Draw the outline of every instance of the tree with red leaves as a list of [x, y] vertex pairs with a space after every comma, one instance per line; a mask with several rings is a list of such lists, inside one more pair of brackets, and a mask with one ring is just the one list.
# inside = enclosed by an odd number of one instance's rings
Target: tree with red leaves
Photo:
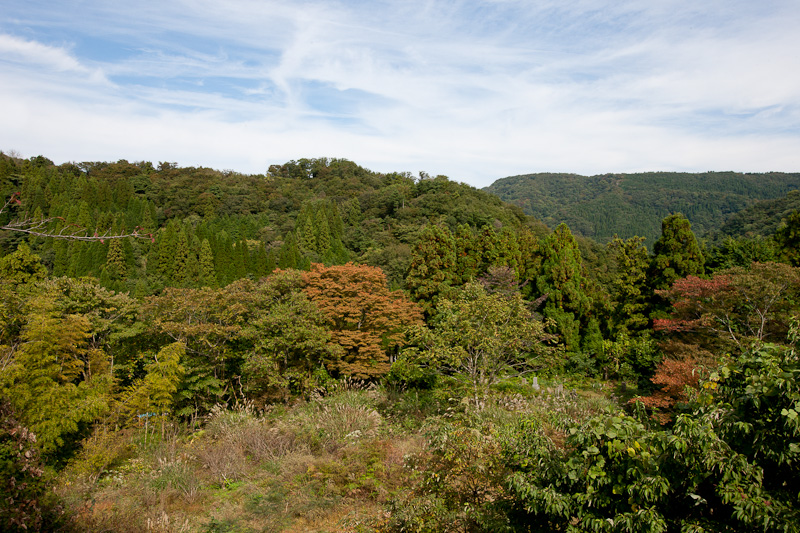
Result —
[[690, 276], [675, 281], [670, 289], [658, 293], [672, 302], [673, 312], [671, 318], [654, 320], [654, 329], [670, 333], [678, 333], [694, 336], [700, 344], [713, 345], [715, 340], [722, 338], [727, 339], [730, 346], [739, 349], [744, 348], [748, 340], [755, 340], [758, 344], [770, 340], [779, 340], [786, 336], [793, 308], [794, 299], [800, 289], [800, 270], [781, 263], [753, 263], [748, 269], [737, 267], [721, 271], [710, 279], [702, 279], [695, 276]]
[[321, 264], [312, 264], [309, 272], [304, 275], [306, 294], [319, 308], [332, 332], [332, 342], [338, 344], [343, 350], [342, 358], [330, 370], [340, 374], [362, 379], [374, 378], [388, 372], [390, 365], [389, 354], [401, 344], [406, 327], [422, 323], [422, 310], [400, 291], [389, 291], [383, 270], [374, 267], [349, 263], [341, 266], [326, 267]]

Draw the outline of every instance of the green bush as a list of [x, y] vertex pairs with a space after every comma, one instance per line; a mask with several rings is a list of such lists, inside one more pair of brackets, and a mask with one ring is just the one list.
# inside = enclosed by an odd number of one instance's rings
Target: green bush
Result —
[[436, 386], [438, 379], [438, 373], [432, 368], [424, 367], [405, 358], [401, 357], [392, 364], [389, 372], [383, 378], [383, 383], [390, 388], [401, 391], [410, 389], [425, 390], [430, 390]]

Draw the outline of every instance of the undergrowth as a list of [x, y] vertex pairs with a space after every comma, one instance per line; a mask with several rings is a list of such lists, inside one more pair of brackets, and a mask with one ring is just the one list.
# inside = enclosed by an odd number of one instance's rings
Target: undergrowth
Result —
[[[471, 483], [480, 488], [466, 503], [474, 506], [482, 499], [502, 497], [502, 489], [493, 480], [492, 461], [505, 429], [514, 426], [522, 417], [538, 419], [553, 442], [560, 443], [570, 424], [605, 408], [607, 400], [558, 389], [532, 391], [504, 390], [496, 391], [478, 407], [451, 389], [397, 391], [351, 383], [318, 390], [309, 400], [294, 405], [260, 409], [251, 403], [214, 407], [199, 430], [170, 423], [161, 428], [137, 428], [117, 432], [100, 429], [84, 443], [83, 450], [59, 476], [57, 491], [78, 529], [88, 531], [196, 532], [349, 531], [401, 530], [428, 512], [451, 513], [454, 526], [468, 520], [464, 506], [454, 512], [445, 500]], [[441, 496], [423, 488], [442, 483]], [[449, 476], [435, 478], [446, 470]]]

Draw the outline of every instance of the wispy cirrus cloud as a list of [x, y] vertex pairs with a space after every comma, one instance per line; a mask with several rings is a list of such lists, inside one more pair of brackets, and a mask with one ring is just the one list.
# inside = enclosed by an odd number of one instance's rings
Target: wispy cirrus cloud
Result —
[[0, 119], [0, 147], [60, 159], [152, 159], [256, 172], [294, 157], [341, 156], [377, 170], [425, 170], [482, 186], [509, 174], [550, 170], [589, 173], [646, 170], [799, 170], [800, 77], [793, 65], [800, 40], [794, 28], [800, 7], [788, 0], [744, 1], [537, 0], [368, 2], [180, 1], [113, 3], [88, 0], [69, 7], [53, 1], [19, 3], [7, 6], [8, 15], [0, 24], [0, 98], [15, 110]]

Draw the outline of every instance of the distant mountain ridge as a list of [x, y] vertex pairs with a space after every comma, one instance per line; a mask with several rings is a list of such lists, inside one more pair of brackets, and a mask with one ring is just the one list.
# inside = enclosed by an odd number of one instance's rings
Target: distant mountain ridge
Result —
[[765, 173], [712, 172], [702, 173], [649, 172], [640, 173], [585, 176], [574, 174], [542, 173], [513, 176], [498, 180], [484, 190], [522, 208], [526, 214], [532, 215], [553, 228], [563, 221], [575, 232], [602, 242], [609, 240], [615, 233], [624, 238], [636, 235], [645, 237], [649, 245], [659, 237], [661, 220], [670, 213], [680, 212], [689, 217], [698, 236], [718, 231], [731, 216], [760, 200], [774, 199], [786, 196], [792, 190], [800, 189], [800, 173], [769, 172]]
[[768, 237], [775, 234], [781, 224], [782, 220], [788, 217], [793, 211], [800, 210], [800, 191], [795, 190], [789, 192], [786, 196], [778, 198], [758, 201], [730, 217], [721, 227], [717, 235], [718, 239], [729, 237]]

